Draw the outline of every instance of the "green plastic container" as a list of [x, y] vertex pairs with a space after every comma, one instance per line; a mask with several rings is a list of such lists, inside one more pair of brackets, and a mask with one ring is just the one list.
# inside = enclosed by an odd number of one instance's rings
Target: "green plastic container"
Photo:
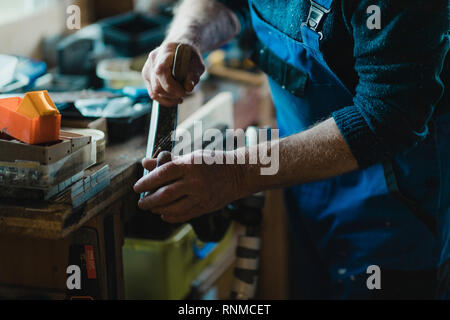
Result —
[[232, 243], [233, 227], [232, 224], [225, 236], [205, 258], [198, 258], [194, 250], [204, 245], [197, 238], [191, 226], [187, 224], [177, 229], [172, 236], [163, 241], [131, 238], [126, 238], [123, 248], [123, 254], [125, 289], [125, 299], [153, 299], [176, 300], [185, 298], [190, 292], [192, 283], [200, 274], [206, 268]]

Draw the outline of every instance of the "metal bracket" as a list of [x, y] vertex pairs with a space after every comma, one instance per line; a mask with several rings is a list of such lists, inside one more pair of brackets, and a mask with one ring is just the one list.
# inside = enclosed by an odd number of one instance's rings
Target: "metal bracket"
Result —
[[310, 0], [311, 4], [308, 16], [307, 21], [302, 24], [303, 25], [316, 32], [320, 35], [320, 41], [323, 37], [323, 36], [322, 32], [316, 30], [319, 28], [319, 27], [321, 23], [324, 16], [330, 12], [330, 10], [318, 4], [312, 0]]

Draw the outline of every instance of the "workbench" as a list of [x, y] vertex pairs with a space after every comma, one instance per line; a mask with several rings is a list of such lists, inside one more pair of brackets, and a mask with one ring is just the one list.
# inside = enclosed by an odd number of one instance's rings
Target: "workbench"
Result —
[[[131, 215], [136, 210], [137, 196], [131, 188], [139, 177], [139, 164], [145, 153], [146, 139], [145, 134], [131, 138], [126, 141], [109, 146], [106, 151], [105, 162], [110, 168], [110, 185], [79, 208], [72, 208], [70, 204], [53, 202], [45, 203], [33, 202], [27, 203], [10, 200], [1, 200], [0, 208], [0, 296], [9, 297], [28, 297], [35, 290], [38, 297], [64, 298], [66, 294], [66, 285], [69, 248], [79, 228], [91, 228], [97, 232], [100, 264], [98, 273], [103, 276], [98, 278], [102, 289], [100, 297], [104, 299], [123, 298], [122, 260], [121, 251], [123, 240], [123, 224], [124, 214]], [[87, 169], [92, 172], [99, 169], [102, 164]]]
[[[110, 185], [79, 208], [73, 208], [69, 203], [59, 202], [41, 203], [0, 199], [0, 298], [24, 298], [67, 299], [68, 295], [66, 283], [69, 251], [71, 246], [85, 231], [93, 231], [97, 234], [98, 256], [97, 274], [100, 286], [99, 299], [124, 299], [124, 290], [122, 248], [124, 241], [124, 222], [136, 213], [138, 197], [131, 188], [143, 172], [139, 161], [144, 157], [147, 139], [145, 132], [142, 134], [107, 147], [104, 163], [90, 168], [86, 171], [94, 172], [106, 164], [109, 165]], [[245, 128], [250, 124], [272, 125], [273, 114], [269, 91], [266, 86], [255, 87], [223, 81], [217, 82], [210, 81], [204, 86], [206, 99], [221, 91], [231, 91], [235, 97], [235, 128]], [[271, 238], [262, 249], [262, 270], [263, 278], [259, 285], [270, 294], [260, 294], [261, 297], [272, 297], [274, 292], [285, 291], [286, 283], [283, 261], [280, 269], [268, 258], [276, 254], [280, 263], [284, 260], [285, 252], [283, 245], [279, 243], [280, 236], [272, 234], [273, 228], [263, 228], [263, 238]], [[225, 298], [230, 290], [226, 287], [231, 283], [233, 254], [228, 251], [199, 277], [202, 281], [197, 286], [196, 291], [205, 292], [214, 282], [219, 288], [219, 298]], [[279, 224], [272, 219], [282, 216], [282, 210], [278, 207], [282, 200], [276, 195], [275, 207], [269, 206], [270, 215], [264, 214], [267, 225], [275, 226]], [[285, 235], [284, 227], [277, 228], [277, 234]], [[283, 297], [284, 293], [276, 293], [275, 297]], [[270, 248], [270, 252], [263, 248]]]

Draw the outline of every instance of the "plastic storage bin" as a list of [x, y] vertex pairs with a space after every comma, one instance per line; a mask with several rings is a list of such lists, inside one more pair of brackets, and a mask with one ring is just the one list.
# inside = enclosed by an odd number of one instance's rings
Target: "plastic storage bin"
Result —
[[125, 299], [167, 299], [172, 300], [185, 298], [190, 292], [192, 283], [200, 274], [206, 268], [223, 252], [233, 243], [234, 228], [232, 224], [222, 241], [217, 243], [211, 250], [211, 244], [199, 243], [191, 226], [186, 224], [177, 229], [168, 239], [162, 241], [130, 238], [126, 238], [123, 250], [124, 273], [125, 283]]
[[101, 61], [98, 65], [96, 71], [98, 77], [103, 80], [105, 87], [111, 89], [121, 89], [127, 86], [136, 87], [144, 87], [145, 85], [141, 73], [135, 70], [133, 70], [132, 66], [133, 60], [126, 58], [117, 58], [113, 59], [106, 59]]
[[167, 27], [170, 22], [169, 18], [161, 16], [149, 16], [138, 13], [133, 12], [105, 19], [100, 22], [102, 27], [104, 43], [113, 46], [117, 52], [127, 57], [135, 56], [149, 52], [161, 44], [165, 37]]

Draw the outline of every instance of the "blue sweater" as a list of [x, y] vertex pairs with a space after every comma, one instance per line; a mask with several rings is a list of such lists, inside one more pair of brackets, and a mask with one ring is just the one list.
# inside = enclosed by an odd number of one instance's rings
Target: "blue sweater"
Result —
[[[332, 11], [325, 20], [322, 28], [324, 37], [321, 43], [321, 50], [330, 67], [353, 93], [353, 106], [336, 106], [336, 111], [331, 114], [362, 169], [415, 145], [428, 135], [428, 123], [438, 113], [450, 108], [449, 95], [444, 89], [450, 90], [448, 85], [449, 69], [445, 58], [450, 46], [448, 39], [445, 35], [449, 30], [449, 0], [336, 0]], [[300, 24], [307, 19], [310, 4], [310, 0], [259, 0], [254, 2], [255, 7], [265, 20], [278, 29], [301, 42]], [[243, 26], [250, 26], [247, 0], [219, 0], [236, 12]], [[381, 29], [375, 32], [367, 28], [366, 21], [369, 16], [366, 11], [370, 5], [378, 5], [381, 10]]]

